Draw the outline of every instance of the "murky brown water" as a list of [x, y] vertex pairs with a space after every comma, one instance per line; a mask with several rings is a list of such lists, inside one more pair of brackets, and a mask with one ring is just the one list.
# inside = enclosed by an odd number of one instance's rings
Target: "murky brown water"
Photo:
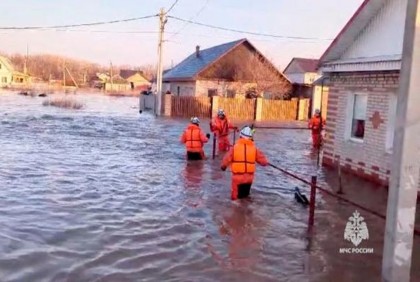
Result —
[[[259, 168], [250, 201], [230, 202], [230, 174], [220, 171], [220, 158], [193, 165], [184, 161], [184, 149], [177, 141], [187, 120], [173, 120], [138, 114], [136, 98], [116, 98], [93, 95], [75, 97], [86, 104], [85, 110], [75, 111], [40, 106], [43, 98], [31, 98], [9, 93], [0, 95], [0, 281], [380, 281], [384, 221], [363, 212], [370, 232], [370, 239], [362, 243], [362, 247], [374, 248], [375, 253], [370, 255], [339, 255], [338, 248], [353, 246], [343, 239], [344, 226], [355, 208], [318, 194], [317, 219], [313, 236], [307, 239], [307, 210], [294, 202], [292, 194], [280, 189], [298, 186], [306, 192], [306, 187], [270, 168]], [[308, 132], [284, 130], [258, 130], [256, 141], [272, 162], [303, 175], [318, 174], [325, 184], [334, 186], [334, 174], [316, 169], [316, 156], [311, 154]], [[386, 194], [383, 189], [362, 188], [360, 182], [347, 180], [346, 187], [348, 195], [382, 212]], [[413, 281], [420, 281], [418, 265], [420, 261], [417, 254], [413, 262]], [[419, 243], [416, 238], [415, 250], [420, 251]], [[211, 145], [207, 145], [206, 152], [211, 155]], [[362, 189], [359, 196], [355, 196], [355, 189]]]

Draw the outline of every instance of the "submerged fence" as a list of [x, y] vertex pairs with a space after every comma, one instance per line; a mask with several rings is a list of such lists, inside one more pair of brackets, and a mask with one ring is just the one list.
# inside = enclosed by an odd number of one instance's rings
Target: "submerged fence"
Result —
[[[216, 110], [220, 108], [224, 109], [229, 115], [230, 118], [241, 120], [253, 120], [255, 116], [255, 111], [256, 99], [244, 99], [230, 98], [226, 98], [218, 97], [218, 101]], [[216, 106], [216, 102], [215, 104], [213, 100], [213, 105]]]
[[171, 97], [171, 116], [191, 117], [193, 116], [204, 117], [208, 117], [211, 113], [211, 99], [207, 97], [191, 97], [185, 96], [187, 97]]
[[202, 97], [188, 96], [180, 97], [169, 95], [164, 95], [164, 115], [168, 116], [183, 117], [190, 117], [194, 116], [203, 117], [210, 117], [215, 116], [219, 108], [224, 109], [228, 114], [230, 118], [237, 120], [275, 121], [307, 120], [309, 112], [309, 99], [297, 100], [299, 99], [285, 100], [270, 100], [259, 98], [255, 99], [233, 98], [217, 97], [219, 96], [209, 97]]

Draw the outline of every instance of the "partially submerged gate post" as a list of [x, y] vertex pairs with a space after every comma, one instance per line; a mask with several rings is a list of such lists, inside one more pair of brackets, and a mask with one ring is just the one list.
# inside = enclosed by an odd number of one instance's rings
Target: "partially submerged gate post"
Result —
[[312, 229], [314, 224], [315, 208], [316, 195], [317, 183], [317, 176], [313, 176], [311, 177], [310, 194], [310, 203], [309, 210], [308, 227], [308, 231], [309, 233]]

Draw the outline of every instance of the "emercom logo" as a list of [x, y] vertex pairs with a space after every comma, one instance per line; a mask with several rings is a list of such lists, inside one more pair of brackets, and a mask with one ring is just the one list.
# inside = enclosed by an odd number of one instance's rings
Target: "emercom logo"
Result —
[[[351, 242], [355, 247], [359, 246], [360, 243], [364, 240], [369, 240], [369, 233], [367, 225], [360, 213], [356, 210], [351, 217], [350, 216], [345, 228], [344, 233], [344, 239]], [[373, 248], [339, 248], [339, 253], [344, 254], [366, 254], [373, 253]]]

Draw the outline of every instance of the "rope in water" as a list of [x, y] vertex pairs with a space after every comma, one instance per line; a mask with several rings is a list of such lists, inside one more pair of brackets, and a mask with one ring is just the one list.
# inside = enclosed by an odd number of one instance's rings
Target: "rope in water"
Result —
[[[316, 185], [316, 189], [330, 196], [343, 201], [352, 205], [358, 208], [374, 215], [385, 220], [386, 216], [379, 213], [369, 208], [363, 206], [343, 197], [332, 192], [326, 189]], [[272, 167], [282, 172], [291, 177], [301, 181], [302, 182], [306, 184], [311, 185], [311, 182], [308, 181], [303, 178], [296, 175], [287, 171], [287, 170], [283, 169], [272, 164], [268, 164]], [[420, 236], [420, 230], [416, 229], [414, 229], [414, 234]]]

